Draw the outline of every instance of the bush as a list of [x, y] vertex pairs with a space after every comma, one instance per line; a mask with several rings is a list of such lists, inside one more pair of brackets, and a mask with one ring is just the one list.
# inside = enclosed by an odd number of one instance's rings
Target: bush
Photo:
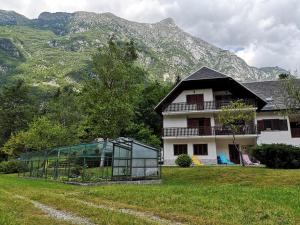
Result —
[[28, 167], [27, 166], [24, 162], [20, 161], [5, 161], [0, 163], [0, 173], [10, 174], [11, 173], [25, 172], [28, 171]]
[[192, 164], [192, 160], [190, 156], [185, 154], [181, 154], [183, 155], [179, 155], [176, 160], [175, 162], [178, 166], [183, 167], [188, 167]]
[[293, 169], [300, 168], [300, 148], [291, 145], [279, 144], [264, 144], [251, 148], [250, 150], [250, 154], [255, 158], [258, 160], [263, 164], [270, 168], [274, 168]]

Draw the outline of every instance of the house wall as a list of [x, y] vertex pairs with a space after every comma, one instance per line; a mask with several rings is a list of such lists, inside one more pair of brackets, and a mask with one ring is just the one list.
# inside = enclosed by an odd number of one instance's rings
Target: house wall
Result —
[[204, 100], [205, 101], [212, 101], [214, 100], [213, 95], [213, 90], [211, 89], [197, 89], [193, 90], [186, 90], [182, 91], [172, 103], [175, 103], [186, 102], [186, 95], [199, 94], [203, 94]]
[[164, 128], [173, 127], [187, 127], [187, 119], [190, 118], [210, 118], [211, 122], [211, 126], [215, 126], [215, 119], [212, 113], [208, 114], [202, 114], [184, 115], [170, 115], [166, 116], [166, 114], [163, 119], [163, 126]]
[[193, 156], [193, 144], [207, 144], [208, 146], [208, 155], [198, 156], [197, 156], [202, 163], [207, 164], [215, 164], [217, 163], [216, 144], [214, 138], [200, 138], [198, 139], [178, 139], [164, 140], [164, 165], [175, 165], [175, 161], [178, 156], [174, 156], [174, 150], [173, 145], [176, 144], [187, 144], [188, 146], [188, 155]]
[[292, 138], [289, 118], [281, 115], [277, 112], [259, 112], [261, 113], [257, 113], [257, 120], [268, 119], [287, 119], [288, 127], [288, 131], [262, 131], [260, 135], [258, 137], [257, 144], [266, 144], [281, 143], [294, 145], [296, 146], [300, 146], [300, 138]]
[[171, 116], [164, 116], [163, 121], [163, 126], [164, 128], [171, 127], [187, 127], [187, 116], [185, 115], [173, 115]]
[[[225, 154], [229, 160], [229, 149], [228, 145], [233, 143], [232, 139], [217, 139], [216, 142], [216, 151], [218, 156], [221, 153], [225, 153]], [[251, 145], [256, 145], [256, 137], [251, 137], [253, 138], [237, 138], [235, 142], [235, 143], [239, 145], [240, 149], [240, 150], [249, 149], [247, 148]]]

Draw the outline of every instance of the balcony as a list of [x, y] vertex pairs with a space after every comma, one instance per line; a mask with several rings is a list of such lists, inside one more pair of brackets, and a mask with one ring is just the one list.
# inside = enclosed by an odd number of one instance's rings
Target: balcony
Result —
[[[229, 135], [233, 135], [233, 133], [229, 128], [225, 128], [221, 126], [210, 127], [206, 127], [188, 128], [180, 127], [164, 128], [163, 131], [163, 136], [166, 137], [191, 136], [216, 136]], [[235, 134], [238, 135], [256, 135], [257, 131], [255, 126], [241, 126]]]
[[[168, 105], [165, 107], [163, 112], [165, 113], [174, 112], [188, 112], [195, 111], [214, 110], [219, 110], [224, 106], [230, 105], [231, 101], [204, 101], [204, 102], [197, 104], [189, 104], [186, 102], [172, 103]], [[246, 99], [245, 101], [244, 99], [245, 104], [252, 105], [250, 106], [256, 107], [256, 105], [255, 101], [250, 99]]]

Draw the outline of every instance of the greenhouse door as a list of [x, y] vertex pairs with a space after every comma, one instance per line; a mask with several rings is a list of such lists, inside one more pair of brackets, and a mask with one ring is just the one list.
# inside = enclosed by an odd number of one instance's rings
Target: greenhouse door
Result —
[[131, 149], [127, 148], [125, 148], [122, 146], [114, 145], [113, 152], [112, 174], [112, 178], [115, 180], [118, 180], [127, 179], [131, 177], [131, 166], [132, 162], [131, 157]]

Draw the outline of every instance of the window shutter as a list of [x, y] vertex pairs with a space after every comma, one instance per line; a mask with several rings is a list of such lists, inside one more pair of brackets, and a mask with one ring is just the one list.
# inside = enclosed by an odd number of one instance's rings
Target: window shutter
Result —
[[204, 118], [204, 133], [207, 135], [211, 135], [212, 131], [211, 130], [211, 119], [209, 118]]
[[187, 127], [190, 128], [198, 128], [199, 126], [199, 120], [197, 119], [192, 118], [188, 118], [187, 121]]
[[258, 120], [257, 123], [257, 128], [258, 132], [265, 130], [264, 129], [264, 121], [262, 120]]
[[281, 130], [280, 127], [280, 120], [278, 119], [275, 119], [271, 120], [271, 126], [272, 128], [270, 129], [275, 130]]
[[287, 131], [288, 129], [287, 120], [280, 120], [279, 126], [280, 130]]

